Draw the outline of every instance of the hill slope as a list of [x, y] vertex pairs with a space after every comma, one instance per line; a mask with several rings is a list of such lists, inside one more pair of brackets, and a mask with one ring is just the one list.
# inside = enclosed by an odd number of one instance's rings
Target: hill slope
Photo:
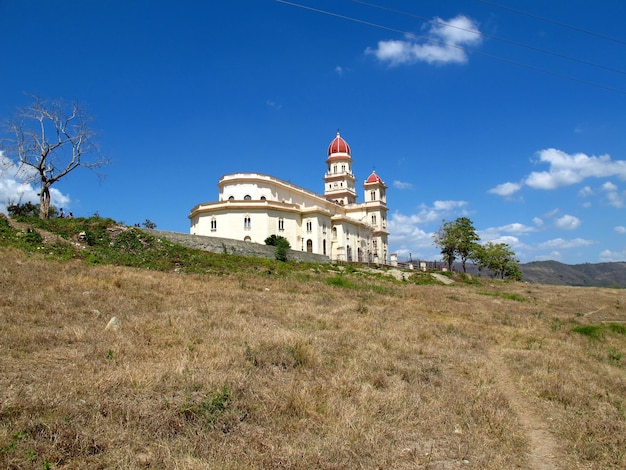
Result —
[[626, 290], [562, 287], [473, 279], [471, 284], [420, 285], [354, 272], [325, 271], [312, 267], [298, 271], [230, 267], [185, 275], [185, 269], [163, 272], [137, 267], [86, 264], [82, 259], [51, 260], [10, 247], [0, 247], [0, 352], [0, 468], [180, 468], [193, 469], [480, 468], [626, 468], [626, 422], [623, 399], [626, 382]]
[[529, 282], [544, 284], [579, 286], [614, 287], [626, 288], [626, 263], [622, 262], [590, 264], [589, 263], [574, 265], [569, 265], [553, 261], [539, 261], [525, 264], [520, 266], [524, 279]]

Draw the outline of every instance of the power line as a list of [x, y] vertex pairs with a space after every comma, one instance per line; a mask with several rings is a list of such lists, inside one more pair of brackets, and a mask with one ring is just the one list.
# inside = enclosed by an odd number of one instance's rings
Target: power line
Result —
[[517, 41], [512, 40], [493, 35], [487, 34], [480, 31], [461, 27], [438, 19], [433, 20], [429, 18], [404, 11], [394, 9], [360, 0], [351, 0], [352, 2], [410, 17], [419, 19], [463, 31], [473, 33], [482, 37], [499, 41], [555, 57], [572, 61], [586, 65], [595, 67], [620, 74], [626, 75], [626, 71], [566, 55], [541, 48]]
[[[310, 11], [369, 26], [397, 33], [415, 39], [424, 39], [428, 41], [467, 52], [466, 48], [455, 44], [448, 43], [429, 37], [423, 36], [419, 36], [409, 32], [348, 16], [308, 6], [285, 0], [274, 0], [277, 2]], [[473, 52], [477, 54], [495, 60], [526, 68], [564, 79], [584, 84], [619, 94], [626, 95], [626, 91], [621, 89], [615, 88], [552, 71], [539, 67], [523, 63], [502, 57], [478, 51]]]
[[487, 0], [476, 0], [478, 1], [495, 7], [513, 12], [517, 14], [523, 15], [562, 27], [568, 29], [589, 35], [621, 44], [626, 46], [626, 41], [621, 39], [598, 33], [574, 26], [561, 22], [545, 17], [521, 10], [506, 6]]

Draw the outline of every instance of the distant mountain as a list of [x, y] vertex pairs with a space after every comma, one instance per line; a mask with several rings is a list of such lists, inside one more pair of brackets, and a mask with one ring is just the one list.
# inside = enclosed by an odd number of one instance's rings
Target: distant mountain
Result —
[[538, 261], [519, 265], [526, 282], [557, 285], [583, 286], [594, 287], [615, 287], [626, 288], [626, 262], [599, 263], [593, 264], [588, 263], [573, 265], [564, 264], [556, 261]]

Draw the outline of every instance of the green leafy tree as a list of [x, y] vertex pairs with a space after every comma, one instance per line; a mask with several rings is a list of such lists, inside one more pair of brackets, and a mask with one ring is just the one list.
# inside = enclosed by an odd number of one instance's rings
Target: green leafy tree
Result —
[[516, 260], [515, 253], [508, 244], [488, 242], [476, 251], [479, 270], [486, 268], [492, 273], [502, 279], [508, 278], [509, 279], [522, 280], [522, 275], [519, 266], [519, 260]]
[[434, 242], [440, 249], [443, 260], [447, 263], [449, 272], [452, 270], [452, 266], [456, 258], [456, 247], [457, 243], [456, 236], [454, 229], [454, 223], [450, 221], [443, 221], [443, 223], [434, 236]]
[[271, 246], [275, 246], [275, 258], [279, 261], [287, 261], [287, 255], [290, 248], [290, 244], [288, 240], [284, 237], [273, 234], [265, 239], [265, 244]]
[[434, 236], [435, 244], [440, 248], [443, 259], [448, 265], [448, 269], [452, 271], [452, 266], [457, 256], [461, 261], [462, 267], [464, 274], [466, 271], [466, 260], [475, 258], [477, 253], [479, 238], [471, 220], [465, 217], [461, 217], [453, 221], [443, 221], [442, 225]]
[[34, 97], [32, 103], [23, 108], [19, 108], [14, 118], [8, 121], [2, 136], [2, 150], [5, 156], [14, 161], [22, 178], [26, 182], [39, 184], [39, 216], [43, 219], [50, 218], [51, 187], [78, 167], [96, 169], [110, 162], [100, 155], [94, 141], [95, 133], [90, 126], [91, 118], [82, 106], [76, 103], [68, 104], [62, 101], [47, 101]]
[[466, 274], [466, 263], [467, 259], [472, 259], [475, 255], [478, 246], [479, 236], [478, 236], [471, 220], [465, 217], [460, 217], [455, 220], [454, 224], [457, 240], [456, 253], [461, 260], [463, 271]]

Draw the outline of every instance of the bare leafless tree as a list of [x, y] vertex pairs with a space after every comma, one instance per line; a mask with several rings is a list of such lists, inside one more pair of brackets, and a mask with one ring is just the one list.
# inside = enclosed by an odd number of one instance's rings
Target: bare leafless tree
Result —
[[50, 190], [51, 186], [74, 170], [79, 167], [87, 168], [95, 171], [110, 162], [100, 152], [94, 141], [95, 133], [90, 126], [92, 118], [86, 112], [85, 107], [75, 102], [67, 103], [62, 100], [49, 101], [36, 97], [32, 97], [32, 104], [18, 109], [15, 116], [6, 123], [6, 136], [3, 140], [3, 155], [14, 161], [25, 181], [40, 185], [40, 218], [45, 219], [49, 218], [50, 201], [51, 197]]

